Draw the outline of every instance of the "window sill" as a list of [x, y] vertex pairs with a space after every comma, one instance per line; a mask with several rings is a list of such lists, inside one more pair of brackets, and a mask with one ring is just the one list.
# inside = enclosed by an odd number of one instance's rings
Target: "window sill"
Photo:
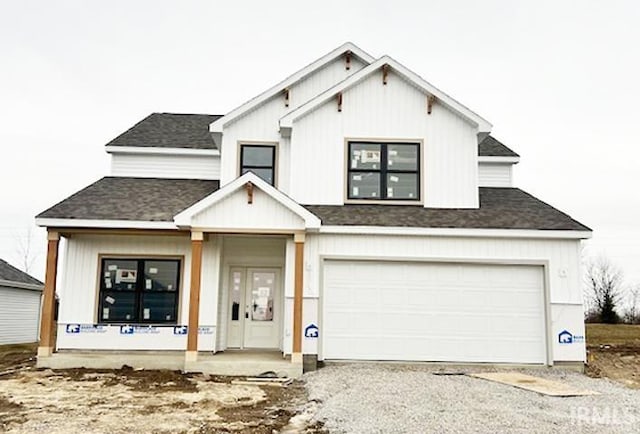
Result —
[[344, 202], [345, 205], [350, 204], [355, 204], [386, 205], [405, 205], [424, 206], [423, 200], [391, 200], [379, 199], [375, 200], [363, 199], [346, 199]]

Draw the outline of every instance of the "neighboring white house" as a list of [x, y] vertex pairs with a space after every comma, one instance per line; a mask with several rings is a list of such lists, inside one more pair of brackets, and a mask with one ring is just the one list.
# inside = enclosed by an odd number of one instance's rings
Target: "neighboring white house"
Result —
[[[580, 258], [581, 240], [591, 237], [591, 230], [569, 216], [512, 185], [512, 169], [520, 157], [490, 135], [492, 124], [387, 55], [376, 59], [349, 42], [223, 116], [153, 113], [107, 144], [106, 150], [111, 156], [111, 173], [37, 216], [36, 221], [50, 233], [40, 366], [47, 366], [54, 350], [184, 350], [187, 370], [204, 353], [260, 348], [281, 351], [296, 367], [309, 360], [393, 360], [537, 364], [582, 364], [585, 358]], [[60, 237], [64, 239], [59, 285], [60, 306], [56, 348], [52, 339], [52, 309]]]
[[0, 258], [0, 345], [37, 342], [40, 317], [40, 312], [43, 283], [9, 264]]

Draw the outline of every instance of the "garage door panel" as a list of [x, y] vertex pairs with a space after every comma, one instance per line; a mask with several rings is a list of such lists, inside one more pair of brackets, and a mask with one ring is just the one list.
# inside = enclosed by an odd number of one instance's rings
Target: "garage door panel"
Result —
[[545, 363], [543, 272], [541, 267], [529, 266], [467, 264], [371, 262], [360, 261], [327, 261], [324, 268], [323, 309], [323, 356], [327, 359], [404, 360], [529, 363]]

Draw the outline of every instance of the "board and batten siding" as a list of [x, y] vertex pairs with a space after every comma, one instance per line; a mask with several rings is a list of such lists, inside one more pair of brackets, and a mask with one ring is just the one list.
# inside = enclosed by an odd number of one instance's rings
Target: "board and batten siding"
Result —
[[4, 286], [0, 286], [0, 345], [38, 342], [39, 323], [42, 291], [21, 289]]
[[127, 153], [125, 154], [112, 154], [111, 159], [111, 173], [113, 176], [132, 177], [149, 177], [183, 179], [207, 179], [216, 180], [220, 179], [220, 157], [208, 155], [173, 155], [135, 154]]
[[300, 203], [339, 205], [345, 201], [346, 159], [345, 140], [381, 140], [420, 141], [424, 143], [422, 155], [422, 196], [426, 207], [445, 207], [474, 208], [478, 206], [478, 172], [476, 127], [440, 104], [434, 106], [431, 115], [427, 114], [426, 95], [398, 75], [390, 72], [387, 85], [383, 85], [381, 74], [373, 74], [343, 93], [342, 111], [338, 112], [335, 98], [330, 99], [324, 104], [294, 122], [291, 135], [291, 180], [290, 196]]
[[480, 162], [478, 168], [479, 187], [513, 187], [512, 172], [512, 164], [506, 164], [488, 163]]
[[285, 107], [284, 93], [275, 96], [225, 127], [222, 140], [221, 153], [221, 185], [230, 182], [238, 176], [239, 164], [238, 144], [244, 142], [261, 142], [278, 143], [277, 168], [277, 188], [286, 193], [289, 191], [290, 180], [289, 171], [289, 152], [288, 139], [282, 139], [279, 132], [279, 119], [283, 116], [322, 92], [338, 83], [364, 67], [364, 63], [352, 55], [351, 68], [346, 71], [344, 58], [341, 56], [300, 80], [289, 88], [289, 106]]
[[[100, 263], [100, 256], [109, 257], [127, 256], [143, 258], [161, 255], [168, 256], [183, 257], [181, 268], [178, 319], [177, 324], [188, 324], [191, 253], [191, 243], [188, 235], [162, 237], [137, 235], [123, 236], [83, 235], [77, 234], [68, 240], [65, 246], [64, 261], [61, 266], [61, 279], [57, 289], [60, 299], [59, 324], [96, 324], [99, 288], [98, 276]], [[203, 244], [203, 260], [200, 301], [201, 305], [199, 320], [201, 326], [215, 327], [217, 320], [218, 283], [220, 264], [220, 237], [211, 234]], [[59, 337], [59, 343], [64, 344], [64, 337]], [[161, 350], [162, 342], [158, 342]]]

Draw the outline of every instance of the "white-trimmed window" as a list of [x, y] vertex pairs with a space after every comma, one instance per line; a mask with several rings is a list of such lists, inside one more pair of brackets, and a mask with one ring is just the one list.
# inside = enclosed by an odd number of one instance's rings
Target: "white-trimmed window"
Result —
[[351, 200], [363, 200], [420, 201], [420, 143], [349, 141], [348, 148], [347, 198]]

